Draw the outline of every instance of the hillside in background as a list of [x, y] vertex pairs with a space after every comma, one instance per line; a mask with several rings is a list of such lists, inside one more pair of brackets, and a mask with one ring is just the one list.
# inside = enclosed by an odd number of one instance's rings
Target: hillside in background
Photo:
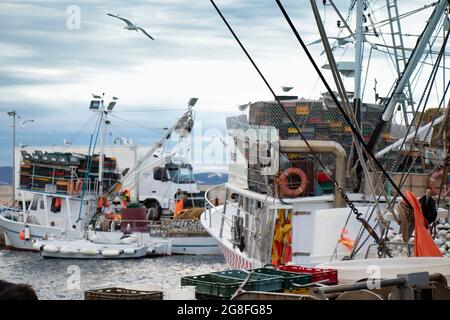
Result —
[[5, 184], [9, 185], [12, 184], [12, 167], [8, 166], [2, 166], [4, 167], [0, 167], [0, 185]]
[[194, 174], [195, 179], [198, 184], [207, 185], [216, 185], [225, 183], [228, 179], [228, 174], [224, 173], [223, 173], [204, 172], [206, 173], [198, 173]]

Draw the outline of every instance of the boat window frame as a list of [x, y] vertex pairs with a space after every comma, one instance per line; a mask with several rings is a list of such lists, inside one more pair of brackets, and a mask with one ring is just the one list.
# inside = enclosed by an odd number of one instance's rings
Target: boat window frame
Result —
[[38, 196], [36, 195], [34, 195], [32, 200], [31, 201], [29, 209], [31, 211], [37, 211], [38, 203]]

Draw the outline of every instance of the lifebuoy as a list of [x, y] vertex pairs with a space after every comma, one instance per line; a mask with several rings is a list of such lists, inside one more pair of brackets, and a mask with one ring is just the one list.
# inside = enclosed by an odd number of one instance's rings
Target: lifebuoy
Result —
[[[304, 171], [298, 168], [292, 167], [280, 173], [279, 177], [279, 181], [278, 183], [280, 188], [280, 192], [282, 196], [295, 197], [300, 195], [305, 192], [307, 184], [307, 177]], [[299, 177], [301, 181], [300, 187], [295, 188], [289, 188], [289, 182], [288, 177], [291, 175], [295, 175]]]

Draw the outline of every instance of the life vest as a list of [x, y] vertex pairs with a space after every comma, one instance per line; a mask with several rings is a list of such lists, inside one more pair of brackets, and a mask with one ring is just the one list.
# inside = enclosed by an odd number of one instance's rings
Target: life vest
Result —
[[292, 260], [292, 226], [291, 222], [292, 212], [289, 212], [287, 217], [282, 228], [283, 238], [283, 244], [282, 251], [281, 264], [286, 264]]
[[272, 247], [272, 264], [276, 266], [290, 262], [292, 259], [292, 226], [291, 222], [292, 212], [288, 213], [286, 218], [286, 209], [279, 209], [277, 215], [275, 226], [273, 242]]
[[122, 204], [123, 208], [126, 208], [128, 204], [129, 203], [131, 198], [131, 194], [129, 190], [128, 189], [124, 189], [122, 193], [121, 192]]
[[184, 208], [184, 203], [183, 199], [180, 199], [176, 201], [175, 206], [175, 216], [179, 215], [183, 210]]
[[97, 208], [109, 207], [109, 202], [107, 197], [99, 197], [97, 204]]
[[277, 266], [279, 263], [280, 258], [282, 251], [282, 243], [281, 245], [282, 238], [282, 230], [281, 232], [282, 219], [284, 219], [284, 215], [280, 212], [285, 210], [283, 209], [279, 209], [277, 213], [277, 214], [275, 222], [274, 234], [272, 246], [272, 265]]

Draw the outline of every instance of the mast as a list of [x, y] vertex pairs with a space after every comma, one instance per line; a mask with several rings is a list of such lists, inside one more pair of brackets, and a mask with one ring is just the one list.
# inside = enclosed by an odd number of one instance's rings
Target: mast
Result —
[[437, 4], [431, 16], [410, 57], [404, 70], [404, 71], [398, 79], [396, 86], [385, 107], [385, 109], [372, 135], [368, 144], [368, 148], [371, 152], [375, 147], [379, 138], [386, 125], [391, 119], [395, 109], [395, 106], [404, 98], [404, 90], [410, 79], [412, 74], [420, 60], [423, 54], [425, 49], [428, 44], [433, 32], [435, 29], [444, 12], [448, 2], [448, 0], [440, 0]]
[[355, 79], [354, 107], [354, 111], [359, 128], [361, 129], [361, 97], [362, 99], [361, 85], [362, 63], [363, 59], [364, 39], [363, 20], [364, 0], [356, 0], [356, 21], [355, 44]]
[[[386, 3], [389, 20], [394, 57], [395, 67], [398, 77], [400, 78], [402, 70], [406, 67], [406, 56], [401, 27], [398, 8], [397, 0], [386, 0]], [[408, 106], [404, 98], [403, 100], [402, 98], [401, 103], [406, 126], [409, 126], [408, 109], [407, 111]], [[407, 84], [408, 100], [408, 104], [412, 106], [413, 104], [412, 92], [409, 79], [408, 78]]]
[[103, 195], [103, 179], [104, 163], [105, 147], [105, 143], [106, 125], [110, 123], [107, 118], [108, 113], [112, 112], [117, 102], [118, 98], [114, 96], [112, 97], [112, 101], [109, 102], [105, 110], [105, 102], [104, 100], [105, 96], [105, 92], [101, 96], [99, 95], [92, 94], [94, 100], [91, 101], [89, 109], [96, 112], [100, 113], [99, 126], [98, 132], [99, 136], [99, 142], [100, 146], [99, 157], [98, 184], [99, 182], [98, 191], [98, 195], [101, 196]]
[[355, 101], [360, 100], [361, 98], [361, 75], [362, 71], [363, 49], [364, 33], [363, 26], [363, 0], [357, 0], [356, 5], [356, 20], [355, 43], [355, 79], [354, 77], [355, 83]]
[[105, 127], [104, 123], [105, 119], [104, 104], [104, 94], [103, 92], [100, 108], [99, 110], [100, 114], [100, 129], [99, 127], [100, 133], [100, 144], [99, 165], [99, 175], [98, 179], [99, 183], [99, 196], [100, 198], [103, 194], [103, 173], [104, 153], [104, 149], [105, 131]]

